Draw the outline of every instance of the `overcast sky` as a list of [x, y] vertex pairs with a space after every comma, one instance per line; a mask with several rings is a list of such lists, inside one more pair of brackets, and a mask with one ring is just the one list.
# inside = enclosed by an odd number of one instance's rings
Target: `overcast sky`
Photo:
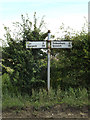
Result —
[[0, 0], [0, 32], [0, 37], [2, 37], [3, 33], [3, 29], [2, 24], [6, 24], [4, 25], [11, 27], [12, 22], [19, 21], [21, 20], [21, 14], [25, 15], [27, 12], [32, 21], [34, 12], [38, 13], [37, 14], [37, 17], [42, 18], [44, 15], [45, 17], [46, 27], [52, 31], [52, 33], [56, 33], [59, 29], [60, 25], [63, 23], [67, 26], [69, 26], [77, 30], [80, 30], [82, 26], [85, 21], [84, 17], [86, 17], [88, 21], [88, 0], [43, 0], [45, 1], [41, 0]]

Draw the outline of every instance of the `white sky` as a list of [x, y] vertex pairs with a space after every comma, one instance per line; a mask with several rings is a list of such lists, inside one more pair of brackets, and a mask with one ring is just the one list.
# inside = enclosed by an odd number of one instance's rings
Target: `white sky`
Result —
[[21, 14], [26, 15], [27, 12], [28, 14], [31, 19], [32, 20], [34, 12], [38, 13], [37, 14], [37, 17], [42, 18], [44, 15], [45, 17], [44, 21], [45, 19], [47, 29], [50, 29], [53, 34], [56, 34], [59, 30], [60, 25], [63, 23], [66, 25], [64, 26], [69, 26], [74, 29], [77, 30], [81, 30], [81, 28], [85, 22], [84, 16], [85, 17], [86, 17], [88, 21], [88, 0], [46, 0], [42, 2], [42, 0], [0, 0], [0, 33], [0, 38], [3, 38], [4, 31], [3, 27], [3, 23], [4, 24], [9, 27], [12, 28], [12, 22], [19, 21], [21, 20]]

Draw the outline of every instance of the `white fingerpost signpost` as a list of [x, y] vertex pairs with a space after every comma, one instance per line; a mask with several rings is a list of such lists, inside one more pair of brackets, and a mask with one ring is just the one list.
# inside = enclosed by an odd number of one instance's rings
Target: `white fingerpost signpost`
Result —
[[[48, 37], [47, 41], [29, 41], [26, 42], [26, 48], [32, 48], [36, 49], [40, 48], [44, 49], [42, 48], [47, 48], [48, 57], [47, 70], [47, 88], [49, 92], [50, 88], [50, 48], [72, 48], [72, 42], [70, 41], [59, 40], [55, 40], [51, 41], [50, 38], [50, 30], [48, 30]], [[47, 46], [46, 47], [46, 42], [47, 42]]]

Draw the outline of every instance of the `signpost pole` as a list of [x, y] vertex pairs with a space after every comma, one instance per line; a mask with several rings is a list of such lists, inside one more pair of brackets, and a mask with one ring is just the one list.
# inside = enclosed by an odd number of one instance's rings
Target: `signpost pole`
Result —
[[50, 30], [48, 30], [48, 49], [47, 54], [48, 52], [48, 58], [47, 71], [47, 87], [49, 92], [50, 86]]

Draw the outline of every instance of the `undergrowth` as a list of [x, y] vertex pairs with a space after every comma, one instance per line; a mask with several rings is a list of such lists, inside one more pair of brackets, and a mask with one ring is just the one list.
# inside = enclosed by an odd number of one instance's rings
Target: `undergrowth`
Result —
[[48, 92], [44, 89], [40, 89], [39, 92], [33, 89], [32, 91], [32, 95], [31, 96], [27, 95], [25, 95], [23, 96], [18, 93], [18, 95], [13, 95], [15, 94], [11, 95], [10, 93], [4, 93], [2, 99], [2, 104], [3, 110], [7, 109], [8, 108], [15, 108], [20, 109], [24, 107], [27, 107], [32, 106], [37, 109], [41, 107], [44, 107], [48, 109], [49, 107], [54, 105], [56, 104], [60, 104], [65, 103], [71, 106], [75, 106], [78, 107], [76, 106], [82, 107], [80, 106], [88, 105], [88, 97], [87, 90], [85, 88], [81, 89], [80, 88], [76, 89], [70, 88], [68, 89], [70, 90], [62, 91], [59, 87], [57, 91], [52, 89], [51, 88], [49, 92]]

